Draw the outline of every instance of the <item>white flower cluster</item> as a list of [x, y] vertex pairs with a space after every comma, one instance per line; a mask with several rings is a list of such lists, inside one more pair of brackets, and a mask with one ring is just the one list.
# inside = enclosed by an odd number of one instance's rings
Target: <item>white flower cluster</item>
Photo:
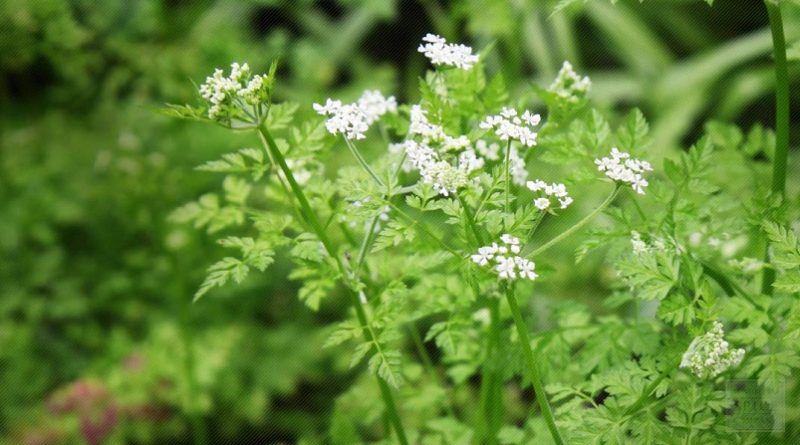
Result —
[[454, 66], [466, 70], [470, 69], [479, 60], [478, 55], [472, 55], [472, 48], [462, 44], [448, 44], [445, 39], [437, 35], [429, 33], [422, 39], [424, 43], [419, 46], [418, 51], [430, 59], [432, 64], [437, 65], [445, 65]]
[[257, 105], [268, 99], [270, 83], [266, 75], [252, 75], [251, 70], [248, 64], [232, 63], [230, 75], [225, 78], [223, 70], [217, 68], [212, 76], [208, 76], [205, 81], [199, 88], [199, 92], [202, 98], [209, 104], [208, 115], [209, 119], [218, 119], [230, 113], [236, 99], [239, 99], [250, 105]]
[[711, 378], [716, 376], [731, 367], [737, 366], [743, 360], [745, 349], [730, 349], [728, 342], [724, 340], [723, 326], [720, 322], [715, 321], [711, 330], [703, 335], [693, 339], [683, 356], [680, 364], [680, 368], [689, 368], [691, 372], [700, 378]]
[[365, 90], [357, 101], [357, 105], [367, 117], [368, 123], [370, 125], [376, 121], [382, 116], [388, 112], [397, 112], [397, 103], [394, 96], [384, 97], [380, 91], [376, 90]]
[[[407, 156], [403, 169], [407, 171], [414, 169], [419, 170], [423, 182], [431, 184], [436, 192], [444, 196], [449, 196], [461, 188], [467, 185], [470, 173], [483, 167], [486, 162], [471, 147], [471, 142], [468, 137], [464, 136], [453, 137], [445, 133], [444, 128], [428, 121], [426, 111], [419, 105], [412, 105], [410, 112], [410, 123], [408, 135], [419, 140], [410, 139], [400, 144], [391, 144], [389, 149], [393, 152], [405, 151]], [[438, 153], [433, 147], [439, 147]]]
[[537, 144], [537, 133], [531, 129], [540, 123], [541, 119], [540, 115], [534, 114], [527, 110], [520, 116], [515, 109], [504, 107], [498, 115], [488, 116], [484, 121], [480, 123], [480, 128], [487, 130], [493, 129], [498, 137], [503, 141], [512, 139], [520, 141], [524, 146], [531, 147]]
[[398, 109], [394, 95], [386, 98], [377, 90], [366, 90], [356, 103], [344, 104], [338, 100], [327, 99], [325, 105], [314, 103], [313, 108], [318, 114], [329, 117], [326, 121], [326, 128], [332, 134], [342, 134], [349, 139], [354, 140], [364, 139], [369, 126], [387, 112], [394, 112]]
[[644, 188], [648, 186], [648, 181], [641, 175], [645, 172], [653, 170], [649, 162], [631, 158], [629, 154], [625, 152], [621, 152], [614, 146], [611, 152], [611, 157], [604, 157], [595, 161], [599, 171], [605, 172], [606, 176], [615, 181], [629, 183], [634, 190], [640, 194], [644, 194]]
[[451, 163], [440, 159], [439, 155], [426, 142], [417, 142], [413, 140], [408, 140], [400, 144], [406, 152], [408, 162], [419, 171], [423, 182], [431, 184], [436, 192], [444, 196], [449, 196], [456, 193], [458, 189], [467, 185], [470, 173], [483, 167], [485, 161], [476, 155], [473, 149], [468, 149], [459, 154], [456, 165], [451, 165]]
[[548, 184], [541, 180], [536, 180], [534, 181], [527, 181], [526, 185], [528, 189], [535, 193], [542, 192], [544, 195], [534, 199], [534, 205], [541, 210], [545, 210], [551, 207], [551, 197], [555, 198], [558, 202], [562, 210], [566, 208], [574, 201], [569, 195], [564, 184], [562, 183], [556, 183]]
[[569, 102], [577, 102], [580, 98], [584, 97], [591, 87], [591, 82], [588, 76], [581, 77], [574, 71], [570, 62], [565, 61], [552, 84], [549, 86], [548, 91]]
[[641, 238], [641, 234], [636, 231], [631, 231], [631, 240], [632, 250], [635, 255], [640, 255], [649, 251], [649, 247], [647, 243]]
[[508, 280], [523, 279], [535, 280], [538, 276], [535, 271], [535, 263], [518, 255], [521, 250], [519, 239], [508, 234], [501, 235], [501, 244], [495, 243], [491, 245], [479, 248], [478, 253], [471, 256], [472, 261], [481, 266], [487, 266], [493, 262], [492, 270], [497, 274], [500, 279]]

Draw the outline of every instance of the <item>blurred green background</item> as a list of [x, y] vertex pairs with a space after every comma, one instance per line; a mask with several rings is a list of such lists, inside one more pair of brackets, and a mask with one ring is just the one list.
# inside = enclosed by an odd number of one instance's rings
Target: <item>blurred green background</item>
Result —
[[[197, 304], [189, 304], [207, 266], [221, 255], [211, 236], [168, 222], [169, 213], [181, 204], [219, 186], [220, 178], [191, 170], [195, 165], [256, 141], [221, 129], [168, 118], [153, 112], [163, 104], [195, 101], [195, 86], [217, 67], [246, 61], [258, 71], [280, 57], [279, 100], [294, 100], [308, 113], [311, 102], [377, 88], [405, 103], [417, 100], [416, 83], [428, 66], [416, 49], [423, 34], [433, 32], [480, 49], [496, 41], [488, 60], [489, 70], [502, 73], [515, 97], [530, 96], [532, 84], [547, 85], [565, 59], [593, 78], [592, 101], [612, 113], [639, 106], [651, 122], [656, 159], [698, 138], [707, 120], [734, 121], [746, 130], [754, 125], [772, 126], [774, 78], [770, 60], [771, 43], [764, 6], [753, 0], [718, 0], [713, 8], [695, 0], [583, 1], [554, 14], [558, 1], [420, 0], [236, 1], [141, 0], [0, 0], [0, 444], [324, 443], [332, 404], [359, 372], [347, 369], [348, 354], [321, 347], [325, 325], [344, 316], [343, 309], [331, 304], [314, 314], [295, 299], [296, 283], [285, 280], [289, 265], [282, 263], [241, 285], [214, 292]], [[592, 261], [555, 278], [561, 293], [576, 293], [591, 287], [596, 272]], [[791, 58], [800, 57], [800, 7], [786, 1], [785, 18]], [[800, 66], [791, 63], [792, 104], [799, 103]], [[800, 128], [796, 119], [791, 130], [794, 142]]]

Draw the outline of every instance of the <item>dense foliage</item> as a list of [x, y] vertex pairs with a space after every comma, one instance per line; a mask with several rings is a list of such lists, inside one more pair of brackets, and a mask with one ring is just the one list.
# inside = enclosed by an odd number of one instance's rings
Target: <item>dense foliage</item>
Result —
[[[800, 368], [800, 263], [797, 152], [790, 149], [785, 188], [776, 189], [773, 170], [780, 161], [781, 134], [775, 134], [773, 42], [763, 4], [747, 2], [522, 2], [278, 2], [92, 2], [52, 0], [0, 4], [1, 133], [0, 177], [0, 443], [511, 443], [792, 443], [800, 437], [797, 376]], [[790, 83], [796, 86], [800, 12], [794, 1], [782, 4]], [[191, 118], [183, 122], [152, 112], [164, 102], [189, 104], [167, 108], [165, 114]], [[754, 420], [740, 407], [752, 401], [766, 417]], [[217, 65], [224, 71], [203, 82]], [[474, 49], [447, 46], [468, 41]]]

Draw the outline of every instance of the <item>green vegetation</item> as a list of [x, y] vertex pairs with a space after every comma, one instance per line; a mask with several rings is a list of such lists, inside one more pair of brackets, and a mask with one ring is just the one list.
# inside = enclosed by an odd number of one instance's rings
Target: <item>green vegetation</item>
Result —
[[[0, 8], [0, 444], [300, 443], [304, 444], [789, 443], [800, 442], [800, 225], [799, 86], [800, 1], [592, 0], [487, 2], [482, 0], [190, 1], [6, 0]], [[472, 48], [453, 55], [427, 32]], [[745, 402], [767, 414], [760, 418], [741, 410]]]

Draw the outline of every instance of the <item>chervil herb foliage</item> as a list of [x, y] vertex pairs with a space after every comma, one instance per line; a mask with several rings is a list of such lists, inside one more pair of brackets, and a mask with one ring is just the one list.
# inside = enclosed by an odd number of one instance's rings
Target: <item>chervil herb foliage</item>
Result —
[[[511, 102], [500, 75], [487, 79], [480, 52], [428, 34], [419, 49], [435, 65], [420, 82], [420, 102], [403, 105], [375, 90], [352, 102], [334, 98], [311, 106], [273, 103], [273, 91], [280, 92], [274, 63], [267, 74], [255, 75], [234, 63], [230, 77], [218, 71], [201, 87], [202, 107], [172, 107], [173, 114], [252, 132], [262, 148], [245, 148], [198, 167], [202, 170], [226, 174], [220, 194], [209, 194], [176, 210], [174, 218], [223, 235], [219, 244], [235, 253], [212, 264], [196, 298], [232, 281], [242, 282], [253, 269], [263, 272], [279, 257], [290, 257], [294, 264], [289, 276], [299, 282], [298, 297], [315, 312], [344, 292], [354, 315], [332, 325], [326, 347], [351, 348], [350, 366], [365, 369], [379, 384], [360, 378], [340, 399], [331, 419], [331, 442], [466, 443], [744, 443], [756, 436], [730, 428], [724, 412], [734, 406], [724, 382], [734, 377], [757, 379], [773, 409], [781, 408], [774, 395], [800, 366], [796, 345], [799, 334], [800, 249], [783, 196], [762, 197], [771, 184], [757, 165], [733, 179], [726, 169], [751, 163], [754, 154], [771, 151], [774, 139], [755, 135], [743, 146], [732, 129], [709, 124], [708, 134], [685, 152], [656, 166], [647, 161], [651, 142], [645, 114], [635, 109], [622, 119], [606, 116], [591, 104], [591, 82], [566, 62], [551, 86], [536, 89], [544, 106]], [[611, 308], [629, 308], [636, 316], [592, 316], [585, 306], [573, 301], [555, 302], [543, 317], [539, 284], [556, 267], [548, 254], [552, 247], [582, 233], [578, 260], [602, 250], [619, 277], [605, 284], [615, 292], [603, 302]], [[570, 212], [575, 222], [553, 236], [543, 237], [538, 228]], [[534, 401], [508, 403], [505, 390], [531, 387]], [[777, 272], [771, 297], [760, 292], [764, 269]], [[338, 167], [325, 162], [337, 151], [349, 153], [352, 164]], [[768, 261], [758, 260], [761, 234], [771, 245]], [[607, 222], [582, 234], [603, 213]], [[606, 196], [577, 192], [590, 186]], [[375, 410], [386, 413], [385, 424]]]

